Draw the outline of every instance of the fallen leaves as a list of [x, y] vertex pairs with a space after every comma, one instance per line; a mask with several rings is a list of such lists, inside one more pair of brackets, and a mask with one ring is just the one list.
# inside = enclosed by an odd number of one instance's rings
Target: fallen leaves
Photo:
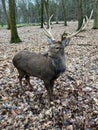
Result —
[[[23, 42], [20, 44], [9, 44], [10, 39], [10, 35], [8, 30], [1, 30], [0, 37], [1, 35], [0, 50], [0, 129], [4, 129], [39, 130], [81, 130], [79, 129], [88, 130], [98, 130], [98, 44], [98, 30], [88, 30], [80, 34], [76, 37], [72, 39], [70, 45], [65, 49], [66, 61], [66, 72], [62, 75], [55, 81], [54, 92], [54, 102], [51, 102], [50, 108], [47, 99], [47, 94], [42, 81], [36, 78], [31, 77], [32, 90], [29, 90], [29, 87], [26, 85], [24, 85], [24, 93], [22, 91], [17, 78], [18, 74], [16, 70], [12, 64], [12, 59], [15, 54], [19, 51], [24, 49], [39, 52], [43, 52], [47, 50], [46, 39], [42, 30], [38, 27], [24, 27], [19, 29], [19, 34]], [[65, 30], [63, 25], [53, 25], [54, 33], [55, 38], [59, 39], [59, 34]], [[71, 27], [66, 28], [69, 32], [75, 29], [72, 23], [70, 23]]]

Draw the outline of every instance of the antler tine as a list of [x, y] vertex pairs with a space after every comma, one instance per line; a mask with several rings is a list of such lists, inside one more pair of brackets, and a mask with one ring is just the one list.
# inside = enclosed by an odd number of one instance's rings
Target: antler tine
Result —
[[80, 29], [74, 33], [67, 36], [65, 37], [67, 38], [71, 38], [76, 35], [84, 29], [82, 29], [84, 26], [84, 18], [83, 21], [82, 25]]
[[44, 24], [43, 24], [45, 34], [48, 38], [52, 38], [51, 37]]
[[90, 15], [89, 18], [86, 16], [87, 24], [86, 23], [82, 29], [83, 31], [85, 29], [91, 19], [93, 14], [93, 10], [92, 10]]
[[51, 27], [50, 23], [53, 16], [53, 14], [52, 14], [49, 19], [49, 33], [51, 31]]
[[71, 38], [76, 35], [80, 32], [85, 29], [91, 19], [93, 14], [93, 10], [92, 9], [89, 19], [86, 15], [86, 21], [85, 23], [83, 18], [83, 22], [82, 25], [80, 29], [74, 33], [67, 36], [62, 36], [66, 38]]
[[53, 16], [52, 14], [49, 19], [49, 29], [47, 30], [44, 24], [43, 24], [45, 35], [52, 40], [55, 40], [52, 34], [51, 33], [51, 29], [50, 22]]

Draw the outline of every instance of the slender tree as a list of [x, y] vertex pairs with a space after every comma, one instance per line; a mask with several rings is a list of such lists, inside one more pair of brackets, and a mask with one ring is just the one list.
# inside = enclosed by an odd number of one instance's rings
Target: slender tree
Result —
[[94, 5], [94, 27], [92, 28], [97, 29], [98, 29], [98, 0], [95, 0]]
[[63, 13], [64, 21], [64, 26], [67, 26], [66, 13], [66, 0], [62, 0]]
[[2, 6], [5, 14], [6, 22], [7, 20], [8, 29], [10, 29], [10, 27], [9, 18], [7, 13], [5, 4], [5, 0], [2, 0]]
[[49, 0], [44, 0], [44, 4], [46, 17], [47, 23], [47, 28], [49, 28]]
[[41, 0], [41, 28], [43, 28], [43, 24], [44, 20], [43, 18], [44, 10], [44, 0]]
[[[53, 8], [53, 11], [55, 11], [55, 20], [56, 20], [56, 24], [58, 24], [59, 23], [59, 20], [58, 17], [59, 17], [59, 4], [60, 4], [60, 0], [55, 0], [54, 3], [55, 6], [54, 7], [55, 7], [55, 9]], [[53, 1], [52, 1], [53, 2]], [[52, 4], [53, 4], [53, 3]]]
[[19, 38], [16, 25], [16, 21], [15, 8], [15, 0], [9, 0], [9, 15], [10, 21], [11, 35], [11, 41], [9, 42], [13, 43], [17, 43], [21, 42], [20, 38]]
[[77, 0], [77, 5], [78, 11], [77, 9], [78, 16], [77, 14], [78, 18], [78, 26], [77, 30], [79, 30], [81, 28], [83, 21], [83, 17], [82, 4], [82, 0]]

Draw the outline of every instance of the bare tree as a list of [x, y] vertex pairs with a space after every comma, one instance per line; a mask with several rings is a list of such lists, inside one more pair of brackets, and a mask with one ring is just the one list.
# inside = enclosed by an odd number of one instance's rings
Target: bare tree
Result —
[[44, 0], [44, 4], [46, 17], [47, 23], [47, 28], [49, 28], [49, 0]]
[[9, 42], [13, 43], [17, 43], [21, 42], [21, 41], [18, 35], [16, 24], [16, 20], [15, 9], [15, 0], [9, 0], [9, 13], [10, 17], [8, 18], [10, 18], [10, 22], [11, 34], [11, 41]]
[[63, 13], [64, 21], [64, 26], [67, 26], [66, 13], [66, 0], [62, 0]]
[[41, 0], [41, 28], [43, 28], [43, 24], [44, 20], [43, 16], [44, 12], [44, 0]]
[[97, 29], [98, 29], [98, 0], [95, 0], [94, 5], [94, 27], [92, 28]]
[[77, 9], [78, 21], [78, 26], [77, 30], [79, 30], [81, 28], [83, 21], [83, 17], [82, 4], [82, 0], [77, 0], [77, 5], [78, 11]]
[[10, 28], [9, 18], [6, 10], [5, 0], [2, 0], [2, 4], [4, 12], [6, 17], [5, 17], [7, 22], [8, 28], [9, 30]]

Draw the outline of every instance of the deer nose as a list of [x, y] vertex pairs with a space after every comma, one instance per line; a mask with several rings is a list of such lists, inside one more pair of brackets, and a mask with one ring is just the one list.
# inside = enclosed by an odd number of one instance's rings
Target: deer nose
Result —
[[63, 73], [65, 71], [65, 67], [63, 68], [62, 68], [61, 72]]
[[59, 68], [56, 70], [58, 74], [59, 73], [63, 73], [65, 71], [65, 67], [61, 68]]

